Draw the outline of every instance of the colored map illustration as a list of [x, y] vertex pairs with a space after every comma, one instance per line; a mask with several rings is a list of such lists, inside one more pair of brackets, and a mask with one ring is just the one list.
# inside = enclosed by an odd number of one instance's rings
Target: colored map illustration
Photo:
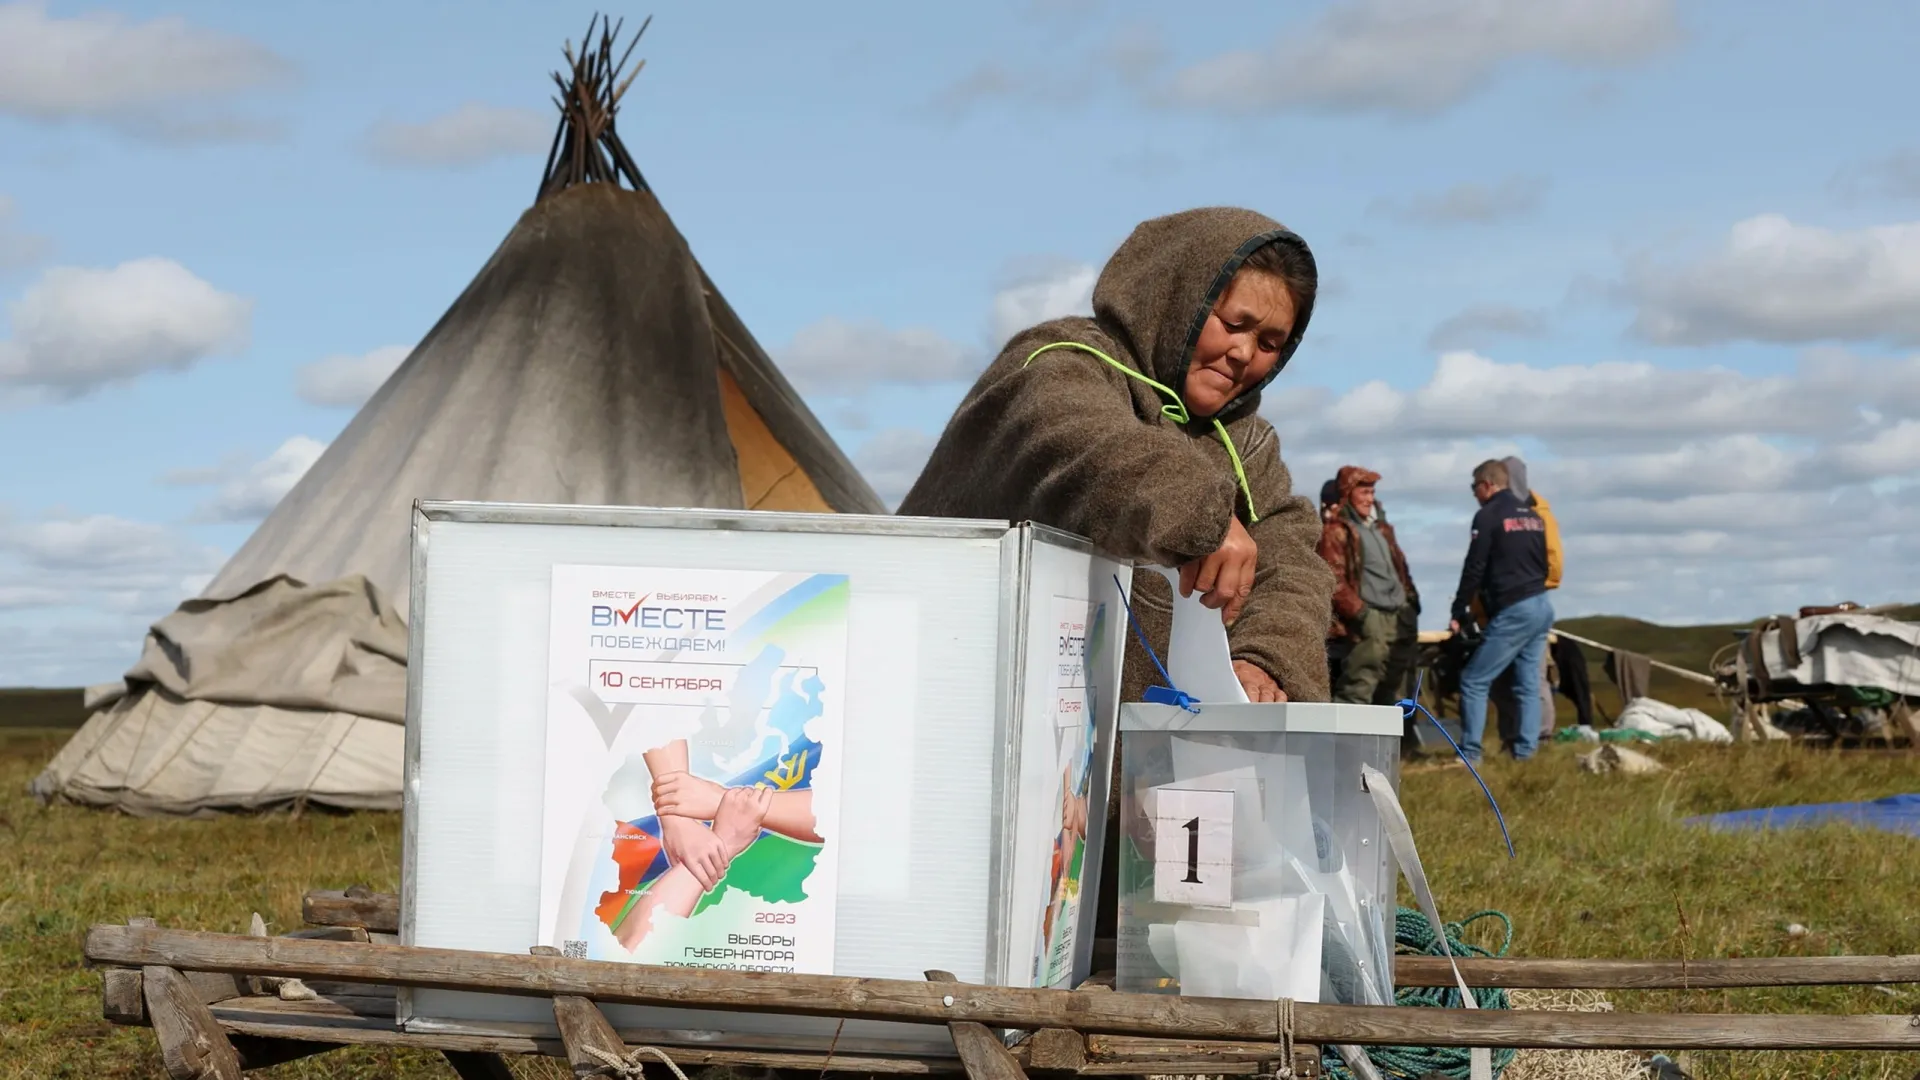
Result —
[[555, 635], [548, 733], [548, 851], [542, 899], [547, 938], [570, 956], [781, 971], [830, 971], [837, 867], [831, 839], [837, 815], [848, 586], [845, 575], [556, 566], [553, 625], [589, 627]]
[[[813, 872], [821, 845], [806, 843], [762, 829], [749, 846], [733, 859], [717, 887], [703, 895], [691, 914], [697, 915], [719, 902], [727, 890], [736, 889], [768, 903], [796, 903], [807, 898], [803, 884]], [[811, 776], [820, 763], [823, 747], [799, 734], [806, 721], [821, 714], [820, 693], [824, 688], [817, 677], [807, 679], [798, 693], [790, 684], [795, 673], [789, 670], [771, 711], [770, 726], [790, 738], [782, 751], [721, 782], [723, 787], [767, 787], [781, 791], [811, 791]], [[662, 845], [660, 816], [652, 814], [638, 820], [617, 822], [612, 845], [612, 858], [619, 868], [618, 888], [602, 893], [594, 915], [616, 934], [642, 894], [670, 867]]]

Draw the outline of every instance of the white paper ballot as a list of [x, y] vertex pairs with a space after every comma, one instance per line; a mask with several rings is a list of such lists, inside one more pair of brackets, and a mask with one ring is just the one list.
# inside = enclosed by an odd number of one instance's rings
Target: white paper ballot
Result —
[[1188, 597], [1180, 596], [1178, 570], [1154, 566], [1168, 580], [1172, 591], [1172, 618], [1166, 666], [1176, 688], [1203, 702], [1244, 703], [1249, 700], [1232, 667], [1231, 653], [1222, 612], [1203, 606], [1199, 591]]
[[1159, 968], [1180, 981], [1180, 995], [1202, 997], [1265, 998], [1290, 997], [1297, 1001], [1318, 1002], [1321, 984], [1321, 930], [1325, 900], [1316, 894], [1235, 905], [1235, 910], [1256, 913], [1256, 922], [1227, 924], [1185, 919], [1148, 926], [1148, 948]]

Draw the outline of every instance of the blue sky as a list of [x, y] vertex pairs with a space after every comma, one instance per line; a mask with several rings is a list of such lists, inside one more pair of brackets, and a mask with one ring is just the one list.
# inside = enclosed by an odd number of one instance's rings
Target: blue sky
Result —
[[[1905, 84], [1920, 8], [1903, 4], [1793, 5], [1614, 0], [1389, 0], [1214, 5], [1205, 20], [1167, 17], [1164, 5], [1076, 0], [1013, 0], [995, 5], [661, 3], [613, 12], [633, 26], [654, 15], [620, 122], [626, 142], [711, 275], [884, 494], [898, 495], [976, 367], [1017, 324], [1081, 307], [1094, 269], [1141, 218], [1200, 204], [1248, 204], [1295, 226], [1317, 250], [1327, 289], [1305, 345], [1266, 407], [1307, 490], [1348, 460], [1376, 467], [1436, 622], [1465, 544], [1465, 468], [1490, 453], [1521, 450], [1569, 533], [1563, 615], [1606, 610], [1671, 621], [1748, 617], [1805, 603], [1910, 598], [1920, 505], [1905, 481], [1920, 459], [1920, 160]], [[531, 200], [552, 128], [549, 73], [595, 8], [559, 3], [260, 5], [0, 2], [0, 462], [0, 684], [101, 681], [132, 663], [142, 631], [212, 572], [470, 279]]]

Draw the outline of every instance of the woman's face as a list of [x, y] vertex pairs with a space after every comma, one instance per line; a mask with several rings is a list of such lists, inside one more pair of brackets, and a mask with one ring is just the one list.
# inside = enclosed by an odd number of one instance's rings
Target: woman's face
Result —
[[1295, 319], [1295, 306], [1284, 281], [1269, 273], [1243, 270], [1233, 279], [1206, 319], [1189, 365], [1182, 394], [1193, 416], [1203, 418], [1215, 415], [1242, 392], [1261, 383], [1279, 362], [1281, 351], [1291, 335]]

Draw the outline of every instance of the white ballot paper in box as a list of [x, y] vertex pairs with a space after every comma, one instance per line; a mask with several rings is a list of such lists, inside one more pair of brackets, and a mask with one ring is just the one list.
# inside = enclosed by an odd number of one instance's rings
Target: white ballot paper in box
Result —
[[1166, 660], [1167, 672], [1177, 688], [1201, 702], [1245, 702], [1249, 700], [1232, 667], [1231, 653], [1222, 612], [1205, 607], [1197, 590], [1189, 597], [1180, 596], [1178, 571], [1154, 566], [1168, 580], [1173, 596], [1171, 626]]
[[[1226, 923], [1191, 917], [1148, 927], [1148, 948], [1157, 966], [1180, 981], [1180, 996], [1276, 999], [1282, 996], [1305, 1002], [1318, 1002], [1322, 983], [1321, 956], [1324, 898], [1315, 893], [1233, 905], [1238, 920]], [[1289, 958], [1284, 968], [1274, 962], [1275, 957]]]

